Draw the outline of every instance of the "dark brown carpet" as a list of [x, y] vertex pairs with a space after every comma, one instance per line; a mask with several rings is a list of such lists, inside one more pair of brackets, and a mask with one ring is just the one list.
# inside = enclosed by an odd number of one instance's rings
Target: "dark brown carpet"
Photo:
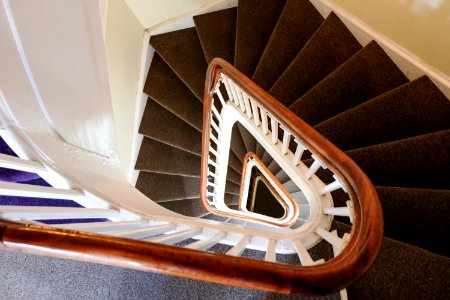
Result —
[[181, 30], [175, 31], [154, 36], [151, 36], [150, 43], [161, 57], [172, 69], [197, 97], [199, 99], [203, 101], [204, 80], [206, 75], [207, 63], [195, 28], [189, 28]]
[[234, 48], [236, 37], [236, 28], [237, 8], [235, 7], [206, 14], [195, 16], [194, 20], [199, 37], [206, 59], [208, 63], [214, 58], [220, 57], [232, 64], [234, 63]]
[[276, 25], [272, 33], [269, 41], [264, 51], [256, 69], [251, 79], [264, 89], [269, 90], [282, 73], [288, 66], [323, 21], [324, 19], [321, 15], [308, 0], [288, 0]]
[[314, 125], [381, 94], [399, 86], [407, 82], [408, 80], [376, 42], [371, 42], [365, 47], [329, 75], [299, 99], [289, 106], [292, 111], [309, 124]]
[[270, 92], [273, 96], [284, 104], [288, 106], [304, 94], [359, 50], [362, 47], [345, 26], [335, 14], [331, 13], [317, 30], [271, 88]]
[[236, 68], [249, 77], [251, 77], [258, 64], [258, 63], [281, 13], [287, 0], [267, 0], [263, 1], [257, 0], [239, 0], [236, 28], [236, 34], [235, 53], [234, 64]]
[[[155, 53], [152, 61], [144, 89], [144, 92], [165, 108], [200, 131], [202, 131], [203, 107], [197, 98], [164, 61], [160, 57], [157, 53]], [[147, 120], [143, 117], [143, 121]]]
[[447, 99], [428, 78], [425, 76], [383, 94], [373, 99], [325, 121], [315, 126], [315, 129], [323, 135], [342, 150], [348, 150], [423, 134], [450, 128], [450, 103]]

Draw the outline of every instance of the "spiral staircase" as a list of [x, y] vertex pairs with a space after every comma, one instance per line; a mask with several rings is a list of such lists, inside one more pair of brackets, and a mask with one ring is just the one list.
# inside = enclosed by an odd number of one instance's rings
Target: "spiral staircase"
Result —
[[[448, 273], [443, 266], [448, 264], [449, 249], [445, 239], [449, 224], [445, 213], [449, 211], [449, 152], [450, 106], [448, 100], [426, 75], [410, 82], [377, 43], [373, 41], [363, 46], [353, 36], [339, 18], [333, 12], [325, 18], [307, 1], [290, 0], [286, 1], [239, 1], [239, 6], [193, 17], [196, 27], [152, 36], [150, 42], [155, 52], [143, 91], [149, 96], [139, 131], [145, 137], [135, 166], [140, 172], [136, 187], [154, 201], [167, 208], [186, 215], [244, 224], [244, 222], [210, 214], [200, 203], [200, 179], [202, 108], [206, 67], [216, 56], [225, 59], [263, 88], [342, 150], [360, 165], [375, 185], [383, 207], [385, 223], [385, 237], [380, 255], [372, 270], [358, 282], [349, 288], [349, 298], [369, 297], [388, 298], [404, 295], [426, 295], [431, 298], [448, 289]], [[233, 131], [230, 155], [226, 202], [231, 207], [237, 207], [238, 191], [243, 158], [248, 151], [254, 151], [292, 194], [300, 190], [257, 141], [243, 127]], [[334, 224], [341, 236], [346, 231], [344, 220], [337, 218]], [[336, 192], [335, 205], [346, 201]]]
[[[427, 75], [410, 81], [380, 45], [375, 40], [362, 45], [334, 12], [324, 16], [308, 0], [281, 0], [271, 1], [239, 0], [239, 6], [200, 15], [194, 17], [195, 27], [151, 36], [150, 44], [155, 50], [143, 91], [149, 96], [138, 132], [144, 136], [136, 163], [139, 174], [135, 187], [160, 206], [183, 215], [237, 225], [244, 229], [262, 227], [246, 220], [213, 213], [203, 205], [201, 172], [204, 125], [205, 84], [208, 65], [216, 58], [224, 59], [340, 149], [360, 166], [373, 183], [383, 208], [384, 236], [379, 254], [369, 271], [344, 291], [332, 293], [323, 290], [320, 299], [392, 299], [396, 298], [443, 299], [450, 294], [450, 251], [447, 240], [449, 225], [450, 197], [450, 102]], [[241, 123], [232, 129], [224, 198], [225, 203], [231, 209], [239, 210], [239, 197], [244, 158], [250, 152], [254, 153], [281, 184], [298, 201], [300, 216], [293, 229], [300, 227], [308, 217], [309, 206], [302, 200], [302, 190], [263, 145]], [[235, 298], [294, 299], [298, 297], [221, 286], [188, 279], [180, 280], [162, 275], [153, 281], [156, 298], [206, 298], [205, 289], [210, 289], [212, 299]], [[313, 244], [308, 251], [313, 261], [333, 259], [336, 249], [324, 239]], [[341, 240], [352, 230], [351, 218], [335, 215], [328, 229]], [[335, 207], [345, 207], [349, 196], [341, 188], [330, 192]], [[275, 254], [275, 261], [291, 264], [304, 264], [297, 254]], [[23, 178], [23, 173], [13, 173], [19, 183], [49, 186], [35, 177]], [[327, 185], [335, 181], [328, 170], [317, 168], [315, 175]], [[246, 248], [240, 255], [257, 260], [264, 260], [264, 252]], [[316, 159], [310, 153], [300, 157], [304, 165], [312, 169]], [[216, 243], [214, 251], [221, 253], [231, 252], [232, 246]], [[98, 226], [109, 217], [84, 220]], [[189, 239], [176, 245], [202, 244]], [[2, 144], [2, 154], [14, 155]], [[102, 272], [100, 267], [91, 267], [90, 272]], [[126, 276], [142, 276], [131, 271]], [[9, 205], [18, 205], [19, 200], [15, 199]], [[295, 152], [294, 146], [288, 143], [287, 147]], [[25, 256], [31, 264], [35, 258]], [[157, 223], [157, 229], [167, 226]], [[1, 173], [10, 178], [11, 174]]]

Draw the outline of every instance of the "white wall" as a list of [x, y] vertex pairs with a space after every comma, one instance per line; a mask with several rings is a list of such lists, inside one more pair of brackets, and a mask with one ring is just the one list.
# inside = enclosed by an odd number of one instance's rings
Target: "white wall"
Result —
[[127, 3], [136, 16], [144, 27], [148, 28], [179, 15], [192, 11], [211, 1], [212, 0], [126, 0]]
[[346, 10], [353, 14], [376, 30], [380, 32], [411, 52], [433, 67], [450, 77], [450, 0], [379, 0], [375, 1], [361, 0], [357, 1], [353, 0], [330, 0], [328, 1], [341, 6]]
[[138, 86], [141, 52], [144, 33], [144, 28], [131, 11], [124, 0], [109, 0], [108, 15], [106, 29], [106, 53], [111, 90], [113, 108], [117, 134], [119, 158], [120, 158], [124, 172], [128, 173], [130, 167], [132, 140], [134, 132], [133, 126], [135, 109], [138, 92]]

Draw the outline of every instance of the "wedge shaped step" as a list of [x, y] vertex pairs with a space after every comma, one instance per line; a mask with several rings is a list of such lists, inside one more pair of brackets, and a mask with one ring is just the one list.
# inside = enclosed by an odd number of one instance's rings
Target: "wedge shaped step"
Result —
[[435, 253], [449, 257], [450, 255], [450, 245], [444, 241], [450, 227], [450, 218], [447, 217], [450, 210], [450, 190], [421, 189], [379, 186], [375, 188], [379, 196], [383, 209], [385, 236], [431, 251]]
[[269, 41], [264, 51], [253, 76], [252, 80], [265, 90], [269, 90], [298, 53], [324, 20], [322, 16], [308, 0], [288, 0], [272, 33]]
[[[200, 178], [196, 177], [173, 175], [149, 172], [142, 172], [141, 170], [135, 187], [152, 200], [156, 202], [163, 201], [178, 200], [190, 198], [198, 198], [200, 194]], [[227, 193], [235, 194], [239, 194], [239, 185], [227, 181], [226, 187], [225, 189]]]
[[270, 93], [278, 100], [288, 106], [304, 94], [354, 54], [362, 48], [360, 44], [336, 15], [332, 12], [320, 26], [317, 30], [270, 89]]
[[292, 111], [309, 124], [314, 125], [379, 95], [408, 82], [407, 78], [398, 68], [376, 42], [371, 42], [351, 58], [348, 60], [289, 107]]
[[315, 126], [314, 128], [342, 150], [349, 150], [429, 133], [450, 128], [450, 102], [432, 82], [429, 78], [424, 76], [390, 91], [323, 122]]
[[236, 34], [237, 7], [226, 9], [213, 12], [201, 15], [194, 16], [194, 20], [199, 38], [208, 64], [212, 59], [217, 57], [222, 58], [232, 64], [234, 63], [234, 51]]
[[162, 106], [201, 132], [202, 129], [203, 107], [201, 103], [198, 99], [189, 89], [185, 84], [162, 59], [156, 52], [153, 57], [144, 88], [144, 92], [157, 102]]
[[236, 68], [246, 75], [251, 78], [264, 50], [286, 2], [286, 0], [268, 0], [264, 1], [254, 0], [239, 0], [238, 7], [236, 31], [236, 43], [234, 63]]
[[170, 145], [197, 155], [201, 155], [201, 142], [202, 136], [200, 132], [169, 111], [164, 108], [151, 98], [149, 98], [147, 102], [143, 117], [141, 123], [139, 131], [143, 135]]
[[136, 169], [141, 170], [167, 174], [200, 177], [200, 167], [201, 159], [199, 156], [182, 150], [152, 139], [144, 137], [140, 150], [136, 164]]
[[361, 167], [361, 168], [369, 177], [374, 185], [443, 189], [450, 189], [450, 152], [448, 151], [450, 143], [450, 130], [446, 130], [415, 137], [371, 146], [345, 152]]
[[201, 217], [210, 213], [204, 208], [200, 198], [193, 198], [191, 199], [185, 199], [173, 201], [164, 202], [160, 202], [159, 204], [169, 210], [179, 213], [183, 215], [195, 217]]
[[150, 38], [150, 43], [161, 57], [172, 69], [197, 97], [201, 101], [203, 101], [203, 95], [205, 76], [207, 67], [207, 63], [195, 28], [189, 28], [180, 30], [153, 36]]

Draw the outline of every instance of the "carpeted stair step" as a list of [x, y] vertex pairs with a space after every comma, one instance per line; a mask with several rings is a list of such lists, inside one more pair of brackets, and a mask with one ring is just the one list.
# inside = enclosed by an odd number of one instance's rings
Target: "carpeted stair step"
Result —
[[222, 222], [224, 222], [228, 219], [225, 217], [219, 216], [211, 214], [209, 214], [202, 217], [202, 219], [217, 221]]
[[[152, 200], [156, 202], [163, 201], [179, 200], [191, 198], [198, 198], [200, 194], [200, 178], [196, 177], [183, 176], [149, 172], [145, 172], [141, 171], [136, 184], [136, 188]], [[226, 193], [239, 194], [239, 185], [227, 181], [225, 189]]]
[[408, 80], [377, 43], [373, 41], [366, 46], [329, 75], [289, 107], [293, 112], [309, 124], [313, 125], [332, 117], [353, 107], [408, 82]]
[[201, 148], [202, 134], [197, 130], [178, 117], [174, 114], [167, 110], [150, 98], [149, 98], [147, 102], [143, 117], [140, 126], [139, 133], [151, 138], [197, 155], [201, 155]]
[[[144, 138], [140, 149], [135, 168], [139, 170], [151, 172], [185, 176], [200, 177], [201, 166], [201, 157], [149, 138]], [[227, 173], [227, 179], [236, 184], [240, 184], [241, 177], [240, 173], [229, 167]]]
[[384, 228], [385, 236], [449, 257], [450, 255], [450, 245], [447, 241], [448, 231], [450, 227], [450, 218], [448, 218], [448, 212], [450, 212], [450, 190], [419, 189], [379, 186], [376, 189], [382, 205], [384, 218]]
[[156, 52], [153, 57], [144, 88], [144, 92], [157, 102], [162, 106], [201, 132], [202, 129], [203, 115], [203, 107], [201, 103], [198, 99], [163, 60]]
[[234, 63], [234, 51], [236, 36], [237, 7], [221, 10], [193, 17], [204, 54], [208, 63], [214, 58], [220, 57], [232, 64]]
[[371, 146], [345, 152], [352, 158], [369, 177], [374, 185], [393, 186], [439, 189], [450, 189], [450, 152], [448, 151], [450, 143], [450, 130], [446, 130], [410, 138]]
[[270, 93], [278, 100], [287, 106], [291, 104], [323, 79], [334, 70], [362, 48], [359, 43], [342, 22], [334, 13], [330, 14], [313, 35], [270, 89]]
[[251, 78], [256, 68], [269, 39], [283, 9], [286, 0], [268, 0], [264, 1], [254, 0], [239, 0], [238, 5], [237, 21], [236, 26], [236, 38], [234, 64], [237, 69], [247, 76]]
[[204, 82], [206, 74], [207, 64], [195, 27], [185, 29], [157, 35], [151, 37], [150, 43], [161, 57], [172, 69], [197, 97], [203, 103]]
[[159, 204], [167, 209], [187, 216], [200, 217], [210, 214], [204, 207], [202, 203], [200, 198], [193, 198], [191, 199], [186, 199], [173, 201], [161, 202]]
[[450, 102], [432, 82], [428, 77], [423, 76], [411, 82], [401, 86], [316, 125], [314, 128], [342, 150], [349, 150], [381, 143], [415, 136], [450, 128]]
[[349, 299], [441, 299], [446, 298], [449, 294], [450, 287], [449, 283], [450, 275], [450, 259], [416, 247], [397, 241], [387, 238], [383, 238], [381, 249], [375, 262], [371, 268], [362, 278], [352, 285], [347, 288]]
[[322, 16], [308, 0], [288, 0], [284, 8], [272, 33], [268, 43], [253, 75], [252, 80], [265, 90], [269, 90], [298, 53], [324, 20]]
[[200, 177], [200, 169], [201, 157], [174, 147], [146, 137], [144, 137], [137, 160], [135, 168], [139, 170], [176, 175]]

